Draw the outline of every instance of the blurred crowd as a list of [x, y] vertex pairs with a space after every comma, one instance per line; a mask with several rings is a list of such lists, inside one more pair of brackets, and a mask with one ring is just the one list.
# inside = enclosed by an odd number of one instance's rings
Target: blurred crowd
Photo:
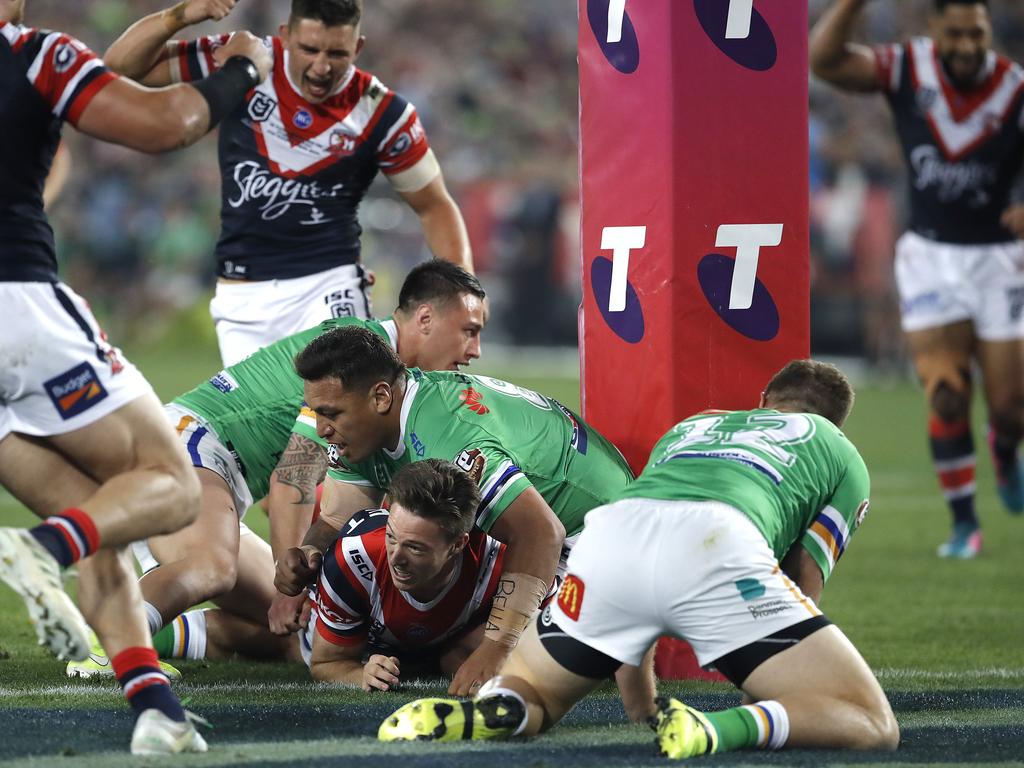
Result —
[[[576, 7], [574, 0], [373, 0], [366, 3], [363, 31], [368, 40], [358, 64], [415, 103], [469, 228], [477, 265], [492, 297], [492, 340], [518, 344], [575, 344], [580, 284], [578, 257]], [[91, 300], [115, 337], [160, 333], [161, 322], [208, 296], [213, 278], [212, 250], [218, 230], [219, 185], [214, 137], [186, 151], [154, 160], [82, 138], [69, 129], [64, 135], [73, 162], [68, 187], [51, 212], [66, 279]], [[812, 80], [810, 90], [813, 352], [864, 355], [883, 365], [901, 361], [891, 266], [893, 242], [902, 229], [905, 214], [902, 161], [882, 97], [846, 97]], [[425, 255], [416, 216], [378, 179], [361, 207], [365, 263], [376, 272], [375, 311], [388, 312], [406, 269]], [[168, 4], [151, 0], [93, 0], [71, 3], [54, 0], [30, 0], [27, 23], [69, 31], [100, 52], [134, 19]], [[923, 32], [932, 0], [877, 0], [867, 6], [858, 38], [867, 42], [888, 41]], [[288, 0], [242, 0], [226, 22], [194, 28], [196, 35], [237, 28], [270, 35], [288, 15]], [[997, 49], [1024, 61], [1024, 2], [992, 0]], [[810, 0], [811, 23], [831, 0]], [[135, 322], [144, 311], [148, 322]]]

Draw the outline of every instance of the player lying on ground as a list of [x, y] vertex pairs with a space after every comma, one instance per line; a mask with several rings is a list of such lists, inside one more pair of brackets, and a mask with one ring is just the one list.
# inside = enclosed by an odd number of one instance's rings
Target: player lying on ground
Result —
[[[88, 135], [150, 153], [167, 151], [197, 142], [265, 78], [272, 62], [262, 44], [247, 33], [237, 33], [215, 54], [221, 71], [201, 84], [150, 90], [113, 75], [87, 46], [65, 34], [22, 26], [24, 0], [0, 0], [0, 308], [0, 355], [5, 361], [0, 378], [0, 483], [46, 522], [30, 530], [0, 528], [0, 576], [24, 598], [40, 641], [61, 658], [85, 659], [90, 648], [84, 616], [111, 649], [111, 666], [138, 716], [131, 744], [132, 752], [161, 754], [206, 749], [157, 665], [134, 573], [122, 552], [125, 545], [142, 537], [172, 532], [194, 521], [199, 509], [199, 488], [146, 380], [107, 341], [84, 300], [59, 280], [53, 234], [43, 210], [43, 189], [66, 120]], [[62, 590], [60, 569], [79, 561], [78, 611]]]
[[[555, 725], [573, 705], [623, 664], [637, 663], [658, 636], [669, 634], [690, 642], [701, 664], [717, 668], [742, 691], [749, 704], [720, 712], [699, 712], [674, 699], [659, 699], [654, 724], [662, 753], [677, 758], [748, 748], [796, 747], [894, 749], [900, 734], [889, 703], [863, 658], [839, 629], [830, 623], [816, 606], [822, 587], [868, 509], [869, 475], [858, 452], [839, 430], [852, 405], [852, 389], [837, 368], [809, 360], [787, 364], [767, 385], [758, 410], [704, 413], [679, 423], [658, 442], [642, 475], [610, 504], [592, 511], [568, 563], [568, 574], [556, 601], [533, 623], [500, 674], [485, 685], [473, 701], [423, 699], [403, 706], [380, 726], [379, 737], [384, 741], [484, 739], [537, 734]], [[609, 551], [629, 560], [629, 568], [610, 566]]]
[[378, 510], [358, 513], [345, 528], [358, 533], [342, 535], [326, 553], [315, 593], [316, 607], [312, 645], [311, 673], [317, 680], [361, 685], [364, 690], [390, 690], [414, 676], [452, 675], [483, 639], [484, 623], [500, 585], [504, 546], [473, 526], [480, 497], [476, 483], [464, 472], [445, 460], [430, 459], [406, 465], [394, 475], [388, 487], [390, 511]]
[[[476, 526], [507, 545], [501, 599], [494, 602], [482, 643], [458, 670], [449, 689], [460, 696], [474, 691], [498, 670], [544, 598], [560, 564], [567, 531], [570, 544], [582, 526], [584, 514], [619, 493], [632, 479], [628, 466], [613, 445], [564, 406], [540, 394], [493, 378], [456, 373], [409, 370], [377, 335], [349, 326], [318, 337], [296, 357], [296, 368], [305, 381], [305, 400], [315, 413], [318, 434], [331, 445], [332, 465], [328, 471], [320, 519], [307, 534], [303, 547], [287, 551], [278, 563], [278, 586], [284, 592], [297, 592], [317, 576], [321, 555], [356, 510], [379, 505], [391, 477], [404, 465], [431, 458], [453, 461], [480, 485], [482, 500], [476, 516]], [[649, 663], [643, 676], [634, 667], [624, 668], [620, 678], [636, 676], [623, 686], [634, 717], [646, 717], [653, 708], [653, 672]]]
[[[330, 328], [349, 325], [370, 329], [385, 344], [400, 349], [403, 360], [428, 368], [454, 368], [468, 364], [480, 355], [480, 333], [486, 321], [485, 293], [476, 278], [453, 264], [436, 260], [414, 267], [403, 284], [398, 306], [390, 319], [377, 322], [341, 317], [274, 343], [176, 399], [164, 408], [195, 468], [202, 490], [202, 507], [197, 521], [172, 535], [152, 538], [134, 548], [145, 573], [140, 583], [150, 627], [161, 655], [199, 658], [239, 653], [258, 658], [299, 658], [299, 644], [289, 634], [304, 624], [305, 595], [290, 598], [277, 593], [273, 585], [275, 555], [299, 543], [310, 524], [316, 486], [327, 468], [324, 450], [306, 416], [295, 422], [303, 401], [302, 381], [294, 371], [293, 356], [313, 338]], [[239, 522], [254, 499], [267, 495], [269, 488], [271, 547]], [[93, 648], [94, 659], [68, 664], [68, 675], [83, 676], [107, 672], [102, 648]], [[180, 616], [183, 611], [207, 600], [214, 600], [224, 611], [196, 611]]]

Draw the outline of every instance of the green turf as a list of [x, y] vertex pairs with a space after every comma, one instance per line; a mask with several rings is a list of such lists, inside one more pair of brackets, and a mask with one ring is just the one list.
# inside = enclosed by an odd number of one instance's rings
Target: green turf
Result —
[[[904, 745], [896, 756], [798, 752], [781, 755], [725, 755], [703, 761], [709, 764], [850, 765], [866, 761], [896, 764], [1020, 764], [1024, 751], [1024, 612], [1020, 607], [1024, 521], [1002, 512], [994, 495], [991, 469], [979, 434], [979, 505], [985, 532], [984, 556], [972, 562], [939, 561], [933, 553], [948, 531], [947, 515], [926, 455], [922, 396], [908, 383], [861, 386], [847, 432], [864, 454], [873, 480], [872, 509], [825, 590], [822, 607], [860, 649], [891, 697], [904, 733]], [[381, 718], [402, 701], [442, 689], [422, 685], [398, 694], [376, 695], [310, 684], [303, 668], [233, 662], [183, 664], [186, 680], [177, 689], [214, 722], [211, 754], [174, 761], [181, 765], [351, 765], [354, 761], [419, 768], [427, 765], [486, 766], [657, 765], [648, 730], [627, 726], [611, 691], [600, 692], [548, 736], [522, 744], [450, 745], [381, 745], [371, 738]], [[61, 666], [36, 648], [21, 605], [10, 591], [0, 586], [0, 758], [18, 758], [15, 764], [107, 767], [162, 763], [133, 760], [125, 753], [132, 720], [114, 684], [69, 683]], [[198, 350], [182, 344], [128, 351], [166, 399], [199, 382], [219, 368], [216, 352], [208, 345]], [[518, 364], [512, 371], [495, 364], [473, 368], [547, 393], [574, 407], [578, 404], [578, 383], [572, 378], [528, 377]], [[667, 688], [699, 704], [728, 707], [736, 700], [728, 686], [712, 683], [673, 683]], [[0, 523], [26, 525], [34, 518], [0, 493]], [[258, 531], [265, 531], [265, 520], [255, 511], [246, 520]]]

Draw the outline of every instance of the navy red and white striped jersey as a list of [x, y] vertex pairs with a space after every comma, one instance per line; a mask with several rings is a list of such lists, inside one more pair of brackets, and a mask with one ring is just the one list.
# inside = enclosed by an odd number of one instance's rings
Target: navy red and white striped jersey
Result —
[[928, 239], [958, 244], [976, 244], [1012, 241], [1016, 238], [999, 223], [1000, 215], [1009, 203], [1011, 190], [1024, 160], [1024, 69], [1007, 58], [990, 52], [985, 66], [984, 77], [972, 91], [962, 91], [951, 85], [930, 38], [920, 37], [901, 44], [880, 45], [875, 48], [877, 85], [887, 96], [910, 172], [910, 229]]
[[[274, 58], [273, 71], [220, 126], [219, 158], [222, 181], [221, 235], [215, 252], [221, 277], [256, 280], [297, 277], [359, 261], [361, 231], [356, 208], [379, 169], [390, 177], [433, 159], [415, 107], [370, 74], [352, 67], [335, 92], [322, 105], [307, 102], [287, 73], [288, 54], [278, 37], [264, 39]], [[223, 35], [171, 43], [176, 54], [169, 62], [173, 79], [188, 82], [205, 77], [217, 68], [212, 53], [228, 39]]]
[[44, 212], [43, 188], [58, 146], [63, 120], [75, 124], [92, 98], [115, 77], [96, 54], [75, 38], [59, 32], [35, 29], [0, 21], [0, 281], [58, 281], [53, 234]]
[[365, 645], [377, 652], [388, 652], [400, 655], [436, 646], [486, 619], [499, 583], [505, 546], [476, 528], [471, 532], [469, 541], [459, 556], [450, 582], [434, 600], [422, 604], [396, 587], [392, 580], [385, 547], [386, 515], [382, 514], [377, 528], [360, 535], [340, 537], [325, 555], [316, 590], [317, 631], [328, 642], [341, 646]]

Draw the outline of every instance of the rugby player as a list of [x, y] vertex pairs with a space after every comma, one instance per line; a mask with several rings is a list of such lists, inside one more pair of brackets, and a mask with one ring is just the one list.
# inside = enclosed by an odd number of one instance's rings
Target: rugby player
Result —
[[[456, 672], [449, 689], [460, 696], [475, 690], [497, 672], [551, 586], [561, 559], [581, 529], [586, 512], [610, 500], [633, 479], [628, 466], [614, 446], [570, 410], [551, 398], [500, 380], [451, 372], [410, 371], [380, 338], [359, 328], [339, 328], [312, 341], [296, 358], [296, 369], [305, 382], [305, 400], [316, 416], [317, 433], [331, 445], [321, 516], [306, 535], [302, 547], [289, 550], [278, 561], [278, 588], [293, 595], [317, 576], [321, 554], [356, 510], [379, 505], [390, 480], [402, 466], [431, 457], [451, 461], [478, 482], [483, 497], [476, 516], [477, 527], [507, 545], [501, 593], [490, 614], [481, 644]], [[653, 672], [650, 658], [640, 674], [634, 666], [622, 671], [618, 683], [626, 690], [631, 716], [640, 717], [653, 706]]]
[[[771, 379], [755, 411], [707, 412], [678, 423], [657, 443], [642, 474], [609, 505], [593, 510], [568, 562], [568, 574], [558, 597], [531, 626], [498, 677], [488, 682], [472, 702], [426, 698], [403, 706], [380, 726], [379, 739], [484, 739], [537, 734], [555, 725], [579, 699], [622, 664], [636, 663], [661, 634], [670, 634], [690, 642], [701, 665], [712, 665], [743, 691], [745, 705], [720, 712], [699, 712], [674, 699], [661, 698], [653, 721], [661, 751], [673, 759], [753, 747], [773, 749], [788, 747], [895, 749], [899, 739], [898, 727], [886, 697], [859, 652], [816, 606], [824, 584], [868, 510], [869, 478], [861, 456], [839, 429], [852, 407], [853, 391], [836, 367], [812, 361], [793, 361]], [[610, 567], [607, 552], [629, 559], [629, 568]]]
[[[220, 71], [204, 83], [153, 90], [114, 76], [87, 46], [66, 34], [23, 26], [24, 0], [0, 0], [0, 305], [3, 309], [0, 343], [0, 483], [46, 522], [30, 530], [0, 528], [0, 576], [24, 598], [40, 642], [61, 658], [83, 659], [89, 651], [87, 619], [111, 650], [113, 671], [138, 717], [130, 746], [134, 754], [164, 754], [207, 749], [159, 669], [146, 626], [135, 575], [121, 549], [138, 538], [177, 530], [194, 520], [199, 510], [199, 488], [146, 380], [106, 339], [84, 300], [59, 280], [53, 234], [44, 212], [43, 189], [65, 121], [96, 138], [154, 154], [192, 144], [208, 132], [266, 76], [272, 62], [259, 41], [247, 33], [236, 33], [217, 53]], [[79, 611], [62, 590], [60, 569], [79, 562]]]
[[[434, 260], [415, 266], [403, 284], [394, 316], [381, 322], [339, 317], [274, 343], [170, 402], [165, 408], [202, 488], [202, 506], [196, 522], [171, 535], [154, 537], [134, 547], [145, 574], [140, 583], [150, 629], [162, 656], [206, 657], [207, 634], [214, 635], [214, 646], [256, 656], [299, 659], [299, 648], [293, 637], [274, 638], [267, 629], [284, 636], [299, 629], [308, 614], [304, 593], [294, 598], [276, 594], [273, 584], [275, 555], [300, 543], [310, 523], [317, 486], [324, 476], [326, 457], [309, 418], [300, 414], [304, 387], [292, 364], [295, 354], [327, 329], [350, 326], [367, 329], [410, 364], [432, 369], [458, 369], [480, 356], [480, 334], [487, 320], [486, 296], [477, 278], [452, 263]], [[255, 500], [269, 494], [271, 546], [248, 530], [239, 520]], [[68, 676], [87, 677], [108, 671], [103, 647], [94, 647], [90, 659], [68, 664]], [[226, 612], [181, 612], [210, 599]]]
[[[402, 467], [388, 485], [389, 509], [357, 514], [325, 556], [316, 589], [316, 630], [312, 645], [311, 673], [316, 680], [360, 685], [366, 691], [394, 689], [402, 679], [425, 674], [452, 674], [483, 639], [484, 621], [499, 587], [504, 546], [473, 526], [480, 497], [478, 486], [467, 474], [446, 460], [429, 459]], [[357, 536], [346, 533], [365, 516], [376, 525], [359, 527]]]
[[978, 363], [989, 417], [989, 441], [1001, 501], [1012, 514], [1024, 513], [1024, 473], [1018, 448], [1024, 433], [1024, 242], [1024, 205], [1010, 203], [1010, 193], [1024, 158], [1024, 69], [993, 51], [991, 21], [986, 0], [936, 0], [927, 36], [871, 48], [851, 41], [853, 27], [866, 0], [837, 0], [812, 29], [810, 44], [811, 66], [817, 76], [844, 90], [883, 93], [891, 109], [910, 172], [910, 227], [896, 245], [895, 270], [905, 337], [929, 405], [929, 443], [934, 466], [953, 519], [952, 536], [938, 548], [939, 557], [972, 558], [981, 550], [981, 530], [975, 508], [975, 452], [970, 419], [972, 363]]
[[[360, 228], [356, 209], [379, 169], [418, 217], [428, 246], [435, 255], [472, 271], [471, 249], [461, 213], [447, 191], [441, 171], [413, 105], [354, 64], [366, 42], [360, 31], [362, 0], [292, 0], [290, 17], [275, 36], [264, 39], [274, 61], [272, 75], [226, 118], [220, 130], [218, 147], [222, 181], [221, 235], [215, 250], [219, 276], [211, 309], [225, 367], [272, 342], [338, 316], [370, 317], [369, 282], [360, 263]], [[183, 29], [209, 19], [223, 19], [235, 5], [235, 0], [186, 0], [134, 23], [104, 54], [108, 67], [152, 86], [203, 79], [218, 69], [215, 53], [228, 37], [220, 34], [187, 42], [170, 39]]]

